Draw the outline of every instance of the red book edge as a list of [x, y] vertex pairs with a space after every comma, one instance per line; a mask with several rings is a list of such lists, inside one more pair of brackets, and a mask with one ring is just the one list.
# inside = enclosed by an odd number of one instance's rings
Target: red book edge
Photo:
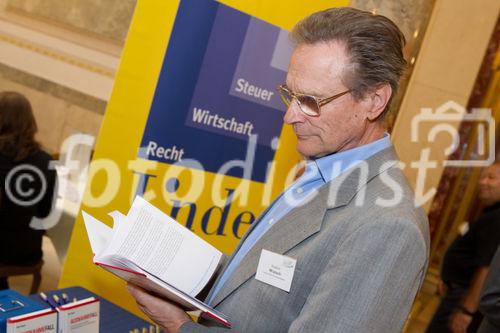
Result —
[[230, 328], [232, 325], [231, 323], [209, 312], [202, 312], [206, 315], [220, 322], [225, 326]]
[[[145, 274], [129, 269], [118, 267], [102, 263], [98, 262], [95, 262], [93, 263], [99, 266], [107, 267], [123, 271], [135, 274], [140, 276], [147, 277]], [[95, 257], [95, 254], [93, 254], [93, 257]]]
[[[46, 309], [51, 311], [44, 312], [30, 316], [18, 319], [13, 319], [11, 318], [7, 319], [7, 322], [12, 324], [36, 318], [58, 312], [54, 309], [50, 310], [51, 309]], [[40, 309], [39, 311], [41, 311]]]
[[[110, 265], [97, 262], [93, 262], [97, 265], [100, 266], [108, 267], [112, 268], [135, 274], [140, 276], [147, 277], [145, 274], [135, 271], [128, 269], [117, 267]], [[220, 322], [225, 326], [228, 327], [232, 327], [231, 323], [209, 312], [204, 312], [206, 315]], [[95, 257], [95, 253], [93, 256]]]

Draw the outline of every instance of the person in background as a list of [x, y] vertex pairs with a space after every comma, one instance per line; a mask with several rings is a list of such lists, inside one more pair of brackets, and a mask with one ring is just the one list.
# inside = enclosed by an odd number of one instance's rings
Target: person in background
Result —
[[[30, 223], [33, 217], [43, 218], [49, 215], [51, 210], [56, 179], [56, 171], [49, 169], [50, 155], [41, 149], [35, 138], [37, 127], [30, 103], [26, 97], [16, 92], [0, 92], [0, 184], [2, 185], [0, 193], [0, 265], [30, 266], [36, 264], [42, 257], [42, 242], [43, 230], [35, 230], [30, 227]], [[0, 289], [8, 289], [7, 277], [0, 277]]]
[[490, 270], [485, 282], [484, 287], [481, 293], [480, 305], [479, 306], [481, 313], [485, 316], [477, 333], [500, 333], [500, 246], [499, 246], [491, 263]]
[[471, 224], [466, 232], [458, 236], [446, 251], [443, 262], [441, 276], [444, 296], [427, 329], [426, 333], [440, 333], [451, 332], [455, 333], [476, 332], [481, 322], [482, 316], [478, 309], [481, 290], [489, 270], [490, 263], [500, 242], [500, 163], [497, 162], [484, 170], [479, 181], [479, 197], [486, 206], [482, 214], [475, 222]]

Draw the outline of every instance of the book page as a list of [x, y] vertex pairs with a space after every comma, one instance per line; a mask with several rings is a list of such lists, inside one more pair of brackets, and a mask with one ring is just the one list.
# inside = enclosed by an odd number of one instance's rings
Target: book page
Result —
[[109, 247], [103, 255], [116, 255], [127, 259], [146, 272], [158, 278], [192, 296], [200, 292], [214, 273], [222, 256], [221, 252], [158, 209], [140, 197], [136, 197], [127, 217], [120, 225], [113, 238]]
[[104, 251], [106, 247], [112, 239], [113, 230], [105, 224], [95, 218], [82, 210], [82, 214], [87, 232], [92, 251], [94, 255], [98, 255]]

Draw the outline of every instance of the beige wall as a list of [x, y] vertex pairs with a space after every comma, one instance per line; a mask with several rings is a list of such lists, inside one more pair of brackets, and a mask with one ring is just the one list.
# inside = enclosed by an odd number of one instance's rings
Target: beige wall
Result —
[[136, 4], [136, 0], [43, 0], [3, 0], [8, 10], [14, 12], [42, 19], [52, 23], [87, 32], [122, 44], [125, 40], [131, 18]]
[[46, 150], [52, 154], [59, 153], [63, 142], [70, 134], [81, 133], [98, 135], [105, 109], [111, 90], [122, 47], [134, 8], [136, 0], [116, 0], [104, 1], [70, 0], [63, 3], [56, 0], [0, 0], [0, 90], [18, 91], [26, 95], [32, 104], [39, 128], [38, 139]]
[[85, 133], [97, 136], [102, 121], [103, 115], [74, 104], [63, 99], [58, 98], [46, 93], [38, 91], [23, 84], [16, 83], [4, 78], [0, 78], [0, 91], [9, 90], [17, 91], [27, 96], [32, 105], [37, 122], [39, 130], [37, 138], [45, 149], [51, 154], [58, 153], [65, 138], [72, 134], [79, 133]]
[[[410, 168], [410, 162], [419, 160], [422, 149], [430, 147], [430, 159], [438, 161], [437, 167], [429, 170], [425, 180], [424, 193], [433, 188], [437, 188], [443, 169], [442, 161], [446, 158], [443, 150], [451, 144], [451, 137], [445, 134], [437, 136], [435, 142], [426, 141], [427, 133], [432, 126], [430, 122], [418, 130], [421, 139], [417, 142], [411, 142], [411, 124], [415, 116], [419, 114], [422, 107], [435, 109], [447, 101], [452, 100], [465, 107], [466, 106], [500, 10], [500, 2], [496, 0], [437, 0], [416, 63], [392, 133], [392, 138], [402, 162], [406, 164], [405, 173], [414, 189], [417, 182], [417, 170]], [[428, 211], [432, 200], [428, 200], [423, 207]], [[458, 127], [458, 122], [450, 122], [453, 126]]]

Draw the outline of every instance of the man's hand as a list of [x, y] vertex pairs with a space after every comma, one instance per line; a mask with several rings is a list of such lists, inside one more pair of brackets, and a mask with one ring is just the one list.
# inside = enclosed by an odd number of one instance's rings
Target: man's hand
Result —
[[449, 326], [450, 330], [454, 333], [466, 333], [468, 327], [472, 321], [472, 316], [466, 314], [459, 311], [453, 313], [450, 319]]
[[[467, 291], [465, 296], [462, 301], [461, 306], [469, 311], [473, 313], [477, 310], [479, 302], [480, 294], [482, 288], [487, 275], [489, 271], [489, 266], [480, 266], [476, 271], [473, 277], [472, 282]], [[466, 333], [468, 327], [472, 321], [473, 317], [461, 311], [457, 311], [450, 317], [449, 327], [453, 333]]]
[[164, 329], [167, 333], [176, 333], [183, 324], [191, 320], [189, 316], [180, 307], [147, 293], [146, 291], [139, 287], [129, 283], [126, 287], [129, 292], [135, 299], [140, 309], [150, 318]]

